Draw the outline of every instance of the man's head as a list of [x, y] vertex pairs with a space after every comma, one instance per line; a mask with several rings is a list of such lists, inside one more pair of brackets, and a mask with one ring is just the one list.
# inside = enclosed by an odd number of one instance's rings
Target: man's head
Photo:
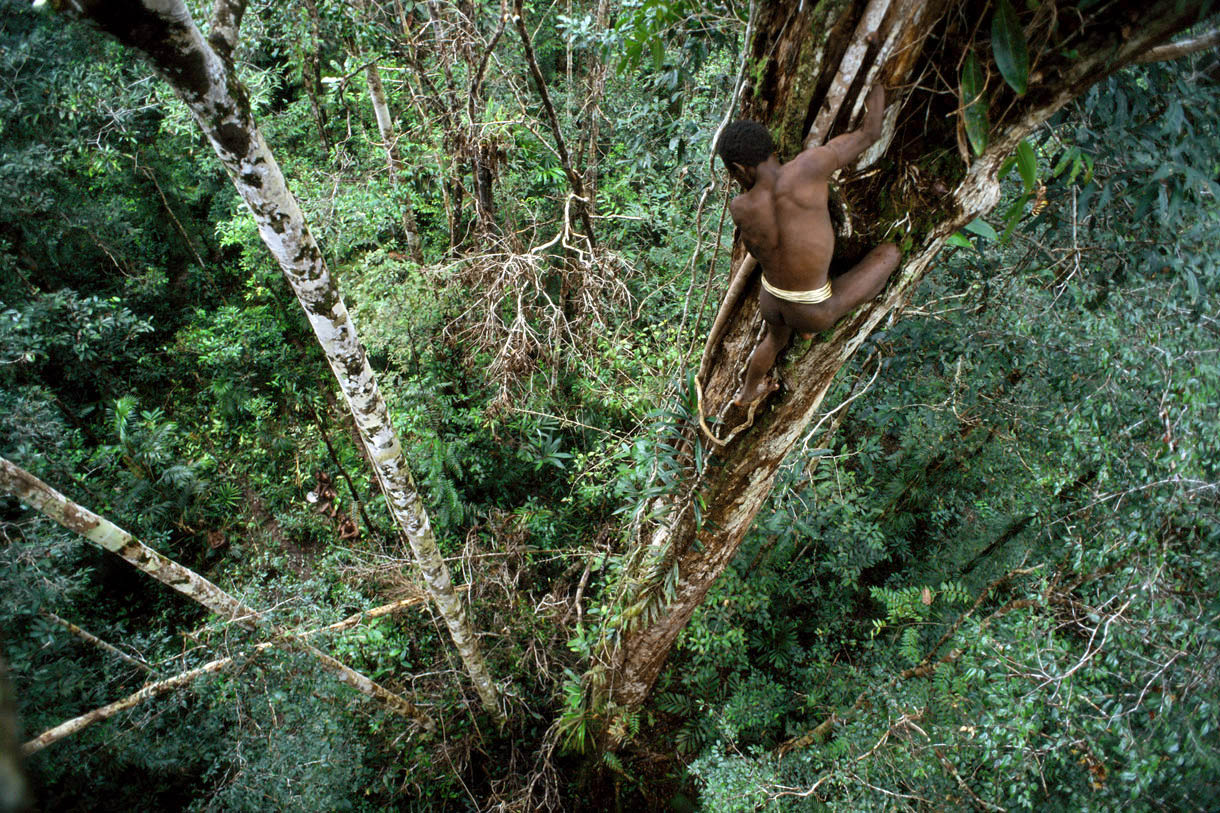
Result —
[[754, 173], [749, 171], [766, 161], [774, 152], [774, 142], [768, 129], [758, 122], [750, 120], [739, 120], [727, 126], [722, 132], [715, 148], [731, 174], [745, 185], [751, 185]]

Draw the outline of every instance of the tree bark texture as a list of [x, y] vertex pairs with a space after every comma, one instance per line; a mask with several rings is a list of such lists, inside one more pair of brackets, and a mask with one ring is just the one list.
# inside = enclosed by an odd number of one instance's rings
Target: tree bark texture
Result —
[[408, 541], [429, 592], [448, 629], [486, 710], [500, 717], [497, 688], [486, 667], [480, 647], [438, 547], [425, 508], [409, 470], [387, 408], [343, 300], [282, 173], [253, 118], [246, 91], [233, 74], [231, 63], [222, 60], [204, 40], [182, 0], [56, 0], [56, 8], [86, 19], [127, 46], [144, 53], [192, 113], [255, 219], [262, 239], [276, 259], [305, 312], [352, 413], [391, 510]]
[[[998, 168], [1023, 137], [1087, 88], [1198, 19], [1200, 4], [1175, 2], [1117, 3], [1083, 12], [1045, 4], [1019, 13], [1032, 52], [1028, 91], [1019, 97], [992, 66], [986, 84], [991, 136], [981, 155], [970, 154], [960, 133], [958, 77], [968, 49], [984, 62], [991, 59], [989, 3], [891, 0], [790, 3], [759, 0], [754, 40], [747, 44], [747, 85], [740, 117], [757, 119], [773, 129], [781, 159], [791, 159], [812, 126], [814, 143], [850, 129], [855, 111], [875, 80], [890, 89], [881, 143], [861, 157], [865, 167], [884, 153], [874, 172], [842, 172], [837, 189], [849, 214], [837, 224], [836, 265], [847, 267], [884, 240], [907, 244], [903, 263], [879, 298], [857, 309], [810, 343], [796, 339], [773, 371], [784, 385], [752, 413], [730, 404], [759, 331], [758, 274], [722, 306], [723, 333], [706, 348], [701, 409], [719, 442], [692, 427], [685, 435], [686, 484], [653, 506], [660, 520], [642, 529], [638, 543], [643, 552], [629, 571], [619, 625], [607, 635], [608, 664], [591, 672], [596, 703], [608, 701], [610, 725], [616, 711], [636, 708], [648, 695], [682, 629], [730, 561], [771, 490], [781, 463], [805, 432], [839, 370], [884, 319], [894, 318], [932, 267], [945, 238], [999, 202]], [[698, 473], [693, 465], [695, 443], [709, 460]]]
[[427, 730], [434, 729], [434, 722], [409, 701], [287, 631], [269, 624], [264, 616], [195, 572], [169, 559], [138, 540], [117, 525], [72, 501], [30, 473], [0, 457], [0, 493], [11, 494], [71, 531], [79, 534], [117, 555], [140, 570], [228, 620], [250, 629], [262, 624], [284, 639], [285, 644], [309, 654], [320, 662], [324, 669], [346, 684], [382, 703], [388, 708], [418, 721]]

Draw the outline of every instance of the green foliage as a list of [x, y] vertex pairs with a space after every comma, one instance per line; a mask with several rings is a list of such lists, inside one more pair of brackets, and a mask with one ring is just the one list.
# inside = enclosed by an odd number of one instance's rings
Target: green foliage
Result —
[[[436, 530], [462, 586], [513, 718], [498, 732], [474, 712], [444, 633], [421, 608], [313, 639], [322, 648], [426, 706], [443, 725], [436, 740], [418, 735], [294, 655], [274, 650], [58, 743], [29, 762], [45, 808], [453, 810], [514, 803], [517, 777], [578, 798], [582, 757], [614, 781], [623, 807], [698, 792], [705, 810], [812, 809], [967, 808], [962, 786], [1007, 809], [1190, 808], [1193, 789], [1217, 783], [1215, 635], [1220, 377], [1215, 359], [1217, 95], [1195, 67], [1156, 65], [1113, 77], [1016, 149], [998, 216], [967, 224], [910, 313], [862, 347], [883, 370], [823, 449], [817, 438], [793, 455], [733, 564], [685, 631], [650, 705], [636, 713], [597, 705], [621, 631], [661, 615], [679, 587], [676, 552], [651, 540], [662, 503], [716, 463], [702, 440], [680, 441], [694, 416], [692, 328], [715, 303], [714, 263], [690, 263], [694, 242], [716, 237], [714, 200], [692, 229], [710, 138], [735, 83], [746, 5], [645, 0], [614, 6], [604, 26], [595, 3], [526, 7], [538, 57], [573, 158], [596, 180], [595, 255], [554, 244], [506, 287], [534, 337], [511, 384], [489, 372], [496, 348], [472, 340], [488, 282], [565, 228], [569, 189], [510, 26], [496, 44], [471, 118], [468, 83], [501, 17], [499, 4], [291, 2], [249, 10], [236, 60], [260, 122], [341, 285]], [[0, 452], [294, 629], [313, 629], [419, 589], [376, 484], [299, 308], [186, 109], [117, 45], [12, 0], [0, 0]], [[0, 623], [29, 732], [129, 694], [146, 678], [120, 659], [70, 637], [38, 611], [48, 608], [150, 662], [162, 678], [255, 642], [7, 499], [0, 502]], [[986, 148], [989, 102], [1028, 84], [1027, 8], [1002, 1], [992, 11], [990, 45], [967, 53], [957, 89], [971, 150]], [[371, 60], [381, 66], [395, 120], [400, 171], [391, 183], [364, 76]], [[488, 157], [496, 215], [489, 229], [472, 212], [473, 155]], [[595, 755], [594, 734], [607, 728], [668, 760]], [[401, 238], [408, 202], [423, 238], [425, 263], [411, 259]], [[860, 367], [849, 367], [827, 403], [842, 399]], [[311, 503], [325, 481], [336, 493]]]

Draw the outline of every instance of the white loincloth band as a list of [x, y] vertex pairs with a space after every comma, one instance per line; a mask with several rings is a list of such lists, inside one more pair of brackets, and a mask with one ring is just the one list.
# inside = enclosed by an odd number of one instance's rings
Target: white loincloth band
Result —
[[764, 275], [761, 284], [767, 292], [778, 299], [794, 303], [805, 304], [818, 304], [831, 298], [832, 294], [831, 282], [828, 280], [825, 285], [818, 289], [803, 291], [793, 291], [777, 288], [769, 284]]

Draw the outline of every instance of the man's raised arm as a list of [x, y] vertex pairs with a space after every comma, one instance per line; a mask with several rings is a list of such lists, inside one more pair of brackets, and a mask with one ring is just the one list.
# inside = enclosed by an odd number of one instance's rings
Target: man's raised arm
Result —
[[[865, 111], [859, 126], [856, 130], [843, 134], [832, 139], [822, 148], [832, 154], [836, 169], [850, 165], [869, 147], [881, 137], [885, 98], [883, 87], [879, 84], [873, 87], [866, 101]], [[818, 149], [813, 145], [806, 143], [806, 149]]]

